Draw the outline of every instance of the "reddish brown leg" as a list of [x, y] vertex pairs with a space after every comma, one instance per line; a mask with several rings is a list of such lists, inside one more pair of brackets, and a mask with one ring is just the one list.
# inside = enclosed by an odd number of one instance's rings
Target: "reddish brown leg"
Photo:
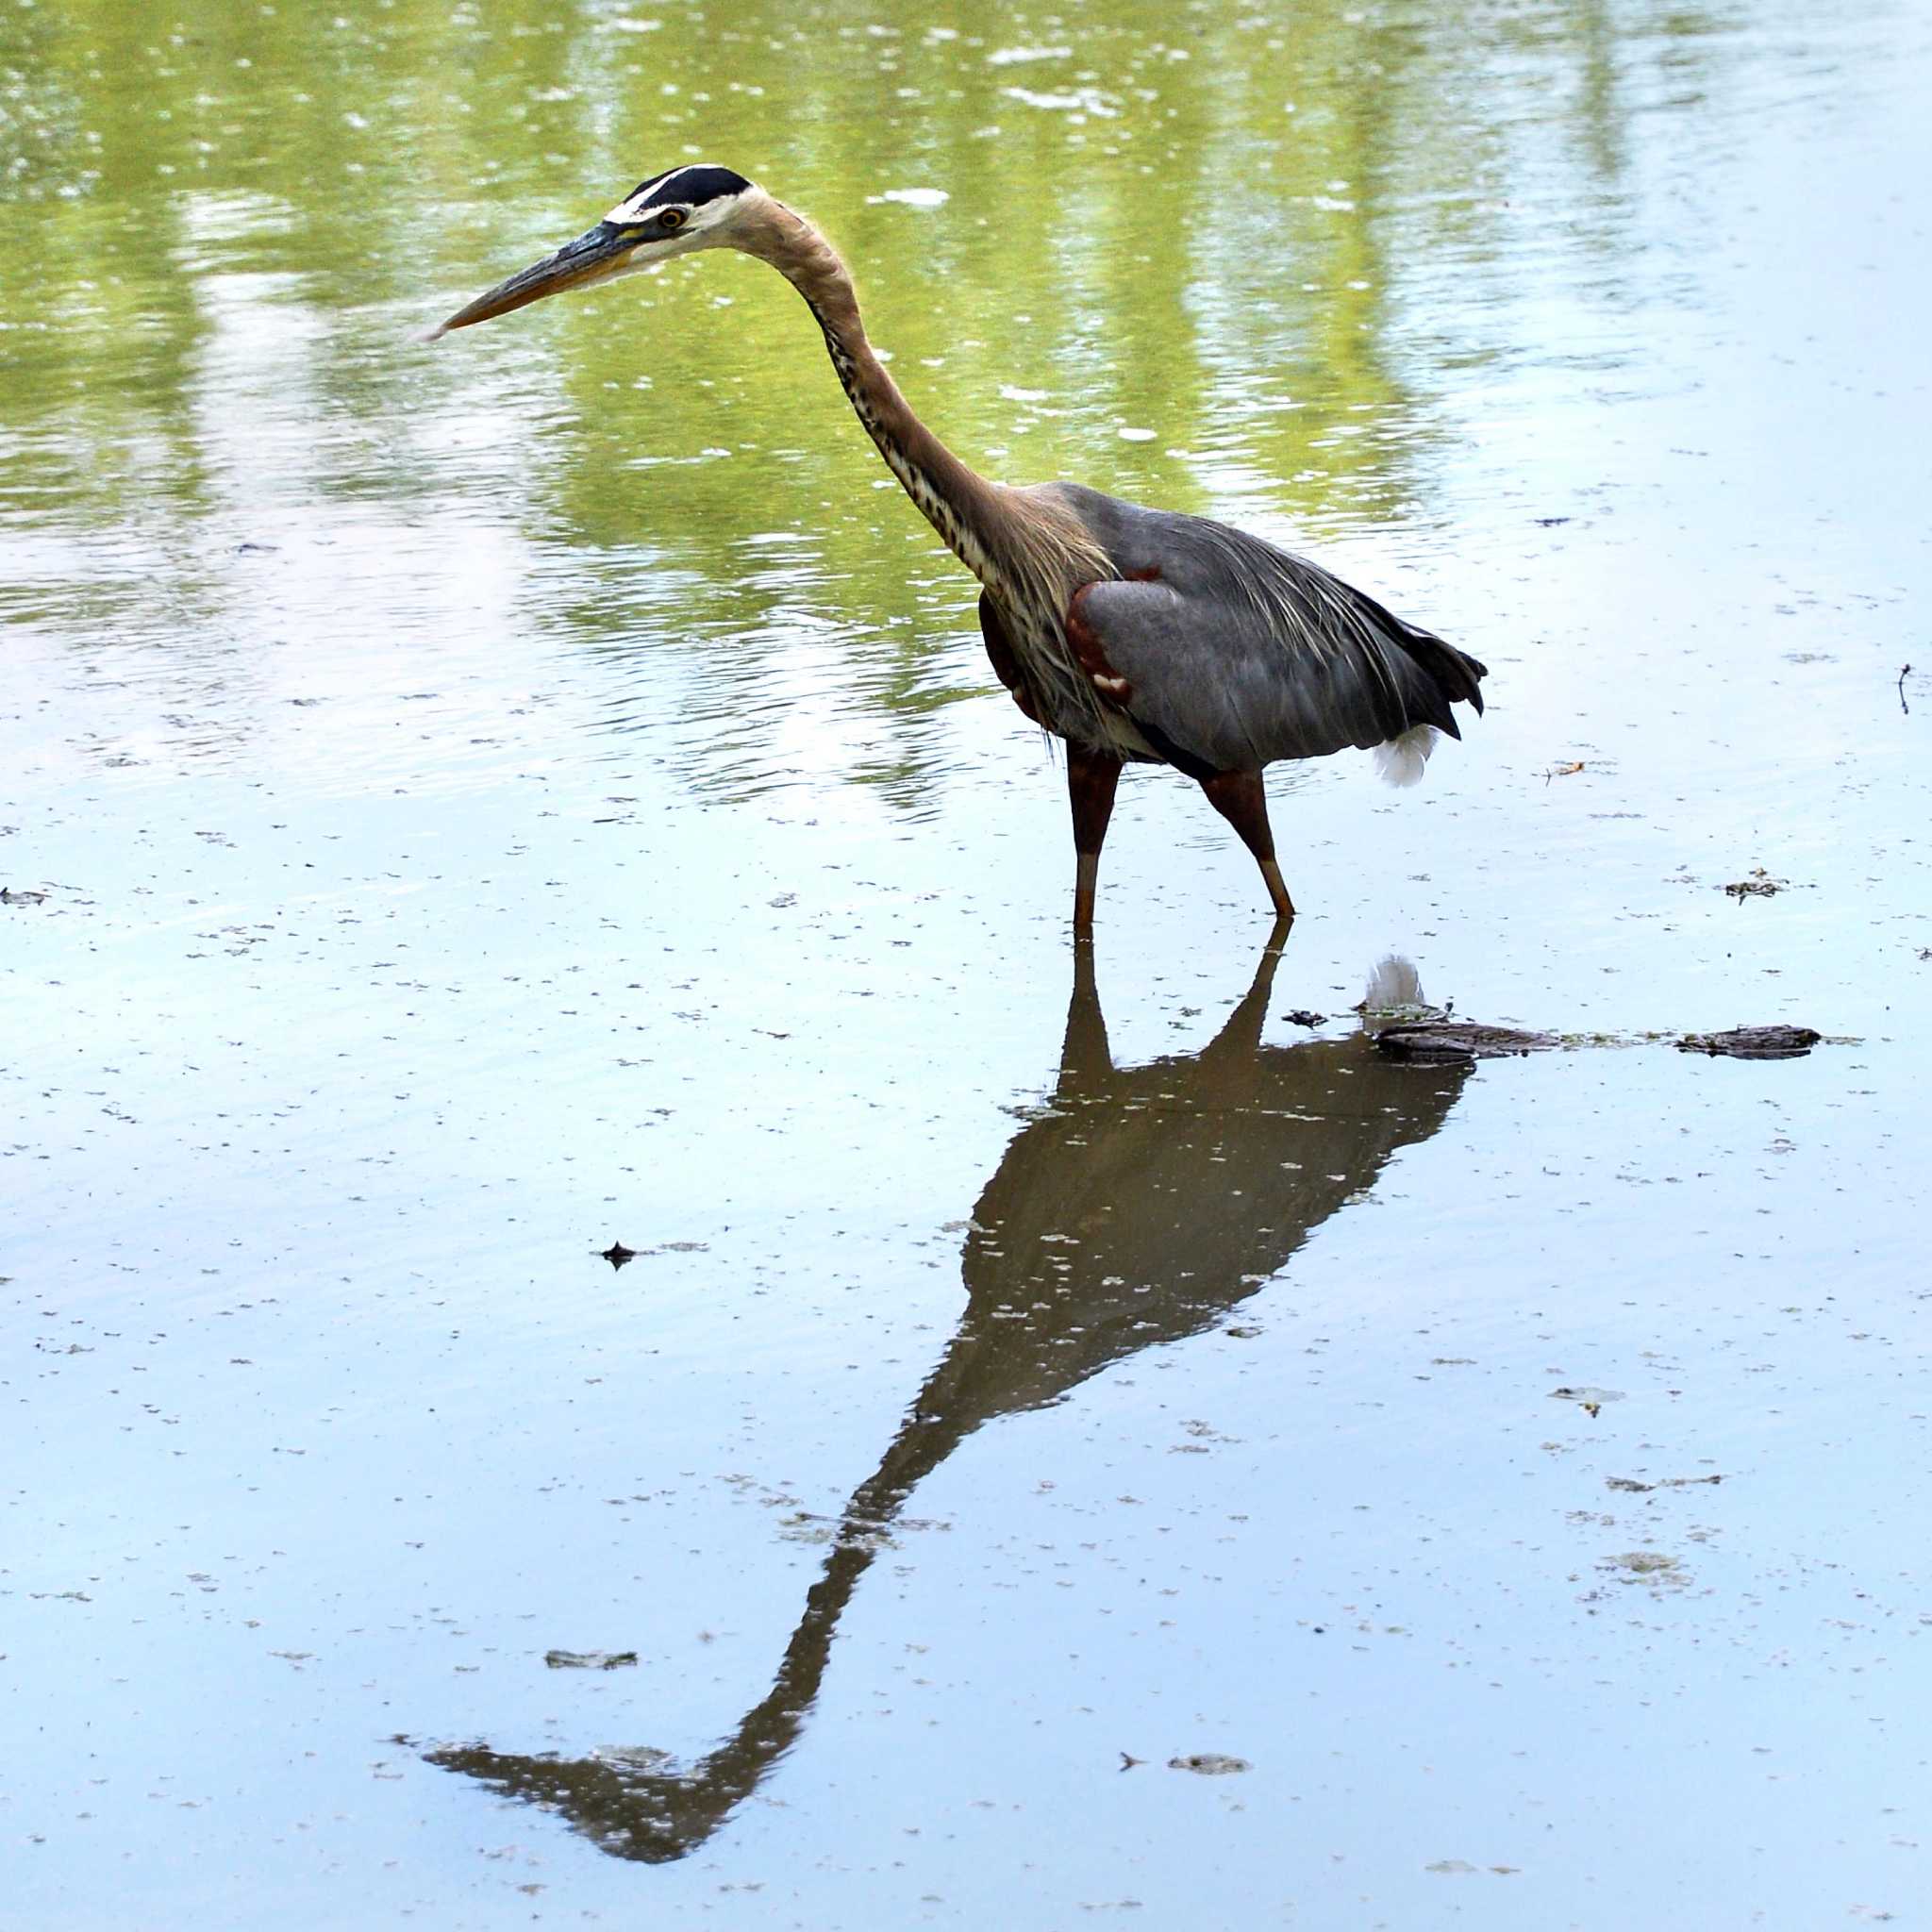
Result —
[[1123, 761], [1109, 755], [1087, 750], [1069, 742], [1066, 753], [1069, 788], [1076, 852], [1076, 885], [1074, 924], [1075, 935], [1091, 935], [1093, 919], [1099, 858], [1113, 805]]
[[1292, 920], [1295, 911], [1274, 858], [1274, 847], [1268, 818], [1263, 777], [1258, 769], [1224, 772], [1201, 782], [1208, 801], [1229, 822], [1257, 861], [1278, 920]]

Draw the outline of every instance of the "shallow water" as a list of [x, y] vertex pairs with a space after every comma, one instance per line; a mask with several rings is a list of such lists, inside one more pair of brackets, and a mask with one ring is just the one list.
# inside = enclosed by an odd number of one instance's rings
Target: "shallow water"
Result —
[[[1926, 12], [1562, 6], [1189, 10], [1122, 1], [1054, 14], [435, 5], [143, 9], [64, 0], [0, 23], [0, 839], [4, 1253], [10, 1471], [0, 1600], [8, 1895], [22, 1925], [1074, 1924], [1115, 1909], [1149, 1925], [1809, 1926], [1924, 1912], [1929, 1645], [1924, 1016], [1932, 971], [1925, 89]], [[1403, 794], [1352, 757], [1272, 774], [1276, 829], [1302, 916], [1275, 964], [1251, 864], [1187, 783], [1131, 773], [1106, 857], [1096, 956], [1075, 958], [1060, 774], [986, 669], [968, 579], [889, 484], [793, 296], [755, 262], [716, 257], [425, 346], [414, 332], [591, 221], [643, 175], [691, 157], [736, 164], [827, 224], [913, 402], [976, 464], [1221, 515], [1312, 552], [1490, 663], [1491, 711]], [[1457, 1014], [1608, 1042], [1445, 1072], [1380, 1062], [1351, 1008], [1390, 957]], [[1651, 1038], [1742, 1022], [1808, 1023], [1829, 1041], [1788, 1063], [1693, 1059]]]

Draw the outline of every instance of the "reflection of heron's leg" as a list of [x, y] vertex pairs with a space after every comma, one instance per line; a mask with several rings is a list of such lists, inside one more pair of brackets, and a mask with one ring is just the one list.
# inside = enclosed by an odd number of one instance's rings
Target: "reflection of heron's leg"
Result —
[[1274, 847], [1268, 818], [1263, 777], [1259, 769], [1222, 772], [1201, 781], [1208, 801], [1230, 823], [1257, 860], [1279, 920], [1292, 920], [1295, 911], [1274, 857]]
[[1262, 950], [1251, 986], [1243, 1004], [1257, 1003], [1264, 1013], [1292, 921], [1289, 916], [1277, 919]]
[[1062, 1100], [1102, 1092], [1114, 1073], [1107, 1026], [1097, 991], [1094, 945], [1091, 934], [1084, 934], [1075, 941], [1074, 985], [1070, 1001], [1056, 1097]]
[[1093, 918], [1099, 858], [1112, 808], [1123, 761], [1105, 753], [1092, 752], [1071, 742], [1067, 746], [1067, 769], [1076, 852], [1076, 887], [1074, 920], [1075, 933], [1091, 933]]
[[1276, 972], [1291, 918], [1278, 919], [1262, 952], [1250, 989], [1230, 1014], [1215, 1040], [1198, 1056], [1202, 1068], [1252, 1067], [1258, 1053]]

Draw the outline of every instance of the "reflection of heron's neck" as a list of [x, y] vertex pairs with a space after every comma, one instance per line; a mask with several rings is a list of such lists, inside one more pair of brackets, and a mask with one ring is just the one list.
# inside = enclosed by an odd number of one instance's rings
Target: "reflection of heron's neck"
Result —
[[[680, 1858], [708, 1840], [794, 1743], [821, 1690], [840, 1620], [914, 1491], [968, 1436], [991, 1420], [1058, 1399], [1088, 1377], [1149, 1347], [1196, 1334], [1254, 1291], [1318, 1225], [1371, 1180], [1399, 1147], [1425, 1139], [1440, 1127], [1468, 1069], [1424, 1074], [1380, 1065], [1365, 1042], [1335, 1041], [1272, 1052], [1277, 1085], [1257, 1090], [1257, 1050], [1278, 953], [1271, 945], [1247, 993], [1203, 1053], [1133, 1069], [1113, 1068], [1089, 947], [1078, 952], [1056, 1105], [1021, 1133], [977, 1204], [963, 1262], [969, 1303], [960, 1324], [874, 1471], [851, 1494], [767, 1692], [721, 1742], [685, 1772], [636, 1759], [499, 1754], [481, 1744], [437, 1750], [430, 1757], [508, 1794], [557, 1809], [614, 1855], [655, 1861]], [[1035, 1211], [1058, 1218], [1068, 1195], [1062, 1164], [1076, 1149], [1079, 1168], [1122, 1173], [1119, 1152], [1149, 1155], [1129, 1174], [1152, 1199], [1175, 1198], [1173, 1184], [1218, 1155], [1185, 1127], [1205, 1108], [1249, 1108], [1261, 1093], [1255, 1118], [1301, 1136], [1327, 1135], [1296, 1150], [1310, 1168], [1247, 1240], [1202, 1241], [1186, 1222], [1157, 1214], [1152, 1233], [1166, 1252], [1177, 1242], [1214, 1251], [1169, 1292], [1137, 1299], [1101, 1246], [1060, 1301], [1050, 1288], [1025, 1321], [1002, 1322], [1009, 1305], [1031, 1295], [1038, 1264], [1025, 1254], [1000, 1255]], [[1150, 1071], [1181, 1102], [1178, 1136], [1135, 1100]], [[1135, 1281], [1155, 1279], [1130, 1254], [1150, 1227], [1146, 1220], [1114, 1240]], [[1162, 1175], [1160, 1149], [1191, 1145], [1192, 1158]], [[1339, 1086], [1362, 1089], [1339, 1108], [1324, 1098]]]
[[805, 1610], [787, 1645], [770, 1690], [732, 1733], [683, 1775], [631, 1781], [634, 1793], [652, 1786], [664, 1808], [660, 1832], [635, 1839], [638, 1855], [655, 1857], [680, 1857], [703, 1842], [753, 1790], [794, 1741], [818, 1697], [840, 1620], [861, 1579], [889, 1538], [889, 1529], [908, 1494], [952, 1450], [978, 1418], [963, 1425], [924, 1423], [916, 1406], [875, 1473], [852, 1495], [822, 1573], [808, 1592]]

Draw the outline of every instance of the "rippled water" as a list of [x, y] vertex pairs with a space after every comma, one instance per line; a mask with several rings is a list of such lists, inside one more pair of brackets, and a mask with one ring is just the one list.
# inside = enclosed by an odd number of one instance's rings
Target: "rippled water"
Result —
[[[1924, 1011], [1932, 978], [1926, 203], [1932, 15], [1728, 7], [1070, 8], [1058, 13], [421, 4], [147, 8], [51, 0], [0, 16], [0, 1154], [10, 1467], [0, 1618], [8, 1905], [24, 1926], [620, 1924], [1146, 1925], [1812, 1926], [1924, 1911], [1927, 1574]], [[592, 220], [641, 176], [690, 158], [736, 165], [828, 226], [911, 400], [977, 466], [1220, 515], [1311, 552], [1490, 663], [1490, 714], [1402, 794], [1352, 757], [1272, 774], [1284, 867], [1304, 914], [1275, 963], [1252, 865], [1187, 783], [1130, 773], [1107, 854], [1097, 957], [1074, 955], [1062, 779], [987, 670], [965, 577], [879, 468], [794, 296], [756, 262], [716, 256], [425, 346], [420, 329]], [[1391, 957], [1457, 1015], [1557, 1030], [1568, 1051], [1448, 1071], [1388, 1065], [1351, 1008]], [[1808, 1023], [1830, 1039], [1802, 1061], [1710, 1062], [1652, 1039], [1740, 1021]]]

